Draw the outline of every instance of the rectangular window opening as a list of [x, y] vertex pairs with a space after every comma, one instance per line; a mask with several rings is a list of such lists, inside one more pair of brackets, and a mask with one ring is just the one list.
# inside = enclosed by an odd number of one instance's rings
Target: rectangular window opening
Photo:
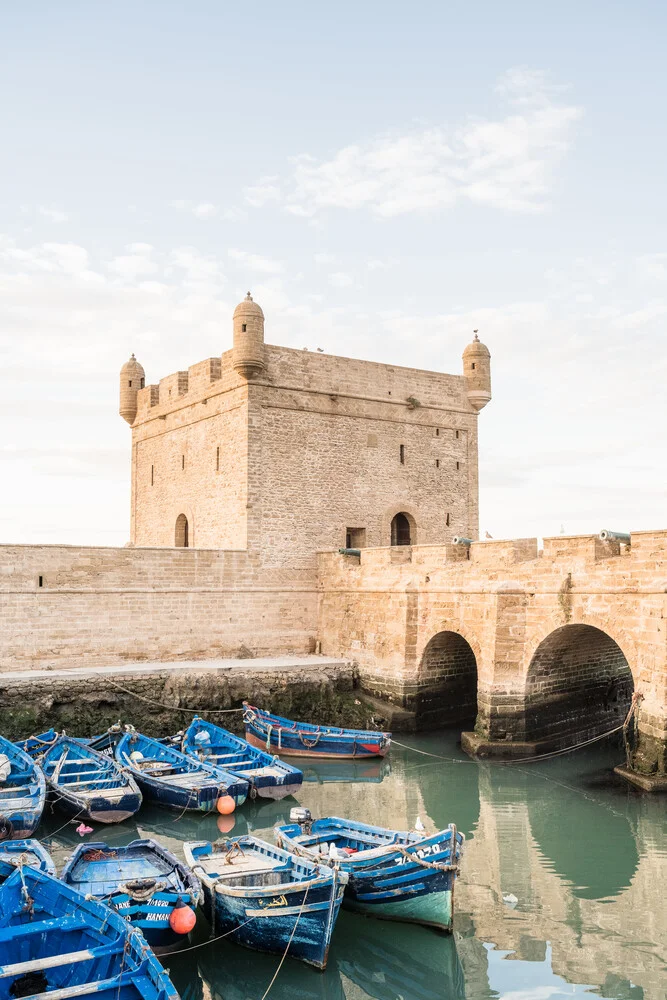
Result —
[[440, 460], [436, 458], [435, 463], [436, 468], [439, 468], [440, 466]]
[[346, 529], [345, 542], [346, 548], [361, 548], [365, 547], [366, 539], [366, 528], [360, 528], [348, 527]]
[[129, 380], [129, 387], [132, 387], [132, 380]]
[[459, 430], [456, 430], [455, 435], [456, 439], [459, 439]]
[[216, 471], [219, 471], [220, 467], [220, 449], [219, 445], [216, 449]]
[[439, 436], [440, 432], [439, 428], [436, 428], [435, 433], [436, 436]]
[[405, 464], [405, 448], [404, 444], [401, 444], [399, 450], [399, 454], [400, 464]]
[[471, 366], [472, 370], [475, 370], [476, 366], [475, 362], [473, 362]]
[[41, 588], [43, 587], [43, 577], [41, 574], [38, 578], [38, 587]]
[[182, 470], [184, 470], [185, 466], [185, 457], [183, 453], [182, 458]]
[[456, 469], [459, 470], [460, 468], [460, 463], [458, 460], [456, 463]]
[[155, 485], [154, 484], [154, 465], [151, 465], [151, 486]]
[[446, 526], [449, 527], [450, 525], [450, 515], [449, 511], [446, 515]]
[[246, 332], [247, 330], [247, 324], [243, 323], [245, 324], [242, 324], [242, 332]]

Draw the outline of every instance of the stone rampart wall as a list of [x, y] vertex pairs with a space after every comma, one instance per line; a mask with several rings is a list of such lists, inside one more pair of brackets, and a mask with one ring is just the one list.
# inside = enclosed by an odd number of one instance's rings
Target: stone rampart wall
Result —
[[14, 546], [0, 547], [0, 670], [23, 669], [33, 666], [89, 666], [141, 660], [164, 661], [313, 652], [316, 644], [316, 593], [312, 575], [291, 570], [257, 571], [246, 552], [188, 549], [90, 548], [63, 546]]

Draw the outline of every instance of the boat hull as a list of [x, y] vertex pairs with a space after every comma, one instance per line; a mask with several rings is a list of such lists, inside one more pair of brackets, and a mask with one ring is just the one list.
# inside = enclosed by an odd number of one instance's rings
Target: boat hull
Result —
[[453, 917], [453, 890], [451, 888], [438, 891], [431, 890], [422, 894], [418, 894], [411, 898], [407, 895], [402, 898], [393, 900], [384, 899], [380, 900], [371, 898], [363, 901], [359, 895], [373, 896], [373, 893], [363, 894], [346, 893], [343, 903], [344, 908], [380, 919], [419, 924], [432, 927], [446, 933], [452, 933]]
[[120, 823], [134, 816], [141, 806], [142, 796], [140, 792], [126, 792], [119, 800], [112, 801], [100, 796], [85, 799], [68, 793], [61, 785], [49, 790], [49, 799], [55, 802], [56, 806], [63, 814], [72, 818], [103, 824], [111, 824]]
[[[327, 759], [350, 760], [377, 757], [384, 757], [388, 751], [389, 747], [382, 747], [378, 744], [359, 744], [355, 746], [352, 742], [343, 747], [327, 746], [327, 740], [323, 737], [315, 747], [296, 746], [299, 736], [288, 738], [283, 730], [280, 739], [274, 730], [268, 737], [270, 750], [282, 756], [288, 756]], [[258, 735], [246, 725], [246, 740], [255, 747], [266, 750], [267, 738]]]
[[204, 912], [212, 925], [214, 936], [229, 932], [229, 939], [249, 949], [283, 955], [287, 949], [288, 956], [321, 969], [326, 969], [331, 933], [339, 912], [343, 897], [343, 886], [337, 883], [332, 901], [332, 884], [308, 890], [307, 886], [281, 894], [279, 886], [275, 893], [250, 898], [240, 895], [230, 895], [204, 885]]

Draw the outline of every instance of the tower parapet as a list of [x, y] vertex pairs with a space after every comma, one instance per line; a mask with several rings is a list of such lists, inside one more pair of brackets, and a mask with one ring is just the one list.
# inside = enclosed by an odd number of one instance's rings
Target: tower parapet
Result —
[[469, 401], [474, 408], [479, 411], [492, 399], [491, 390], [490, 353], [486, 345], [480, 342], [475, 329], [473, 341], [465, 349], [463, 353], [463, 373], [468, 385], [467, 394]]
[[133, 352], [130, 359], [122, 366], [120, 373], [119, 413], [130, 425], [134, 422], [137, 412], [137, 394], [145, 385], [145, 373], [143, 367], [136, 359]]
[[264, 315], [260, 306], [253, 301], [250, 291], [246, 297], [235, 309], [233, 317], [233, 367], [244, 379], [252, 379], [263, 372], [266, 367], [264, 339]]

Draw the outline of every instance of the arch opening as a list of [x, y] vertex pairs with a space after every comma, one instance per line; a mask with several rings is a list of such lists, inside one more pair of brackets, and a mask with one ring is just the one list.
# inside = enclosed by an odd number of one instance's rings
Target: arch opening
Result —
[[414, 525], [413, 519], [406, 512], [399, 512], [392, 518], [391, 525], [391, 546], [408, 546], [416, 543]]
[[180, 514], [177, 518], [175, 528], [175, 547], [189, 547], [189, 526], [187, 518], [184, 514]]
[[609, 635], [596, 627], [578, 624], [559, 627], [540, 643], [532, 657], [527, 676], [525, 692], [525, 736], [528, 741], [561, 740], [563, 745], [571, 743], [574, 737], [584, 739], [599, 735], [621, 724], [627, 715], [634, 687], [631, 671], [623, 651]]
[[434, 728], [451, 723], [474, 719], [477, 712], [477, 687], [478, 681], [476, 657], [472, 647], [462, 635], [453, 631], [442, 631], [433, 636], [424, 649], [419, 674], [419, 686], [416, 710], [417, 724], [420, 729]]

